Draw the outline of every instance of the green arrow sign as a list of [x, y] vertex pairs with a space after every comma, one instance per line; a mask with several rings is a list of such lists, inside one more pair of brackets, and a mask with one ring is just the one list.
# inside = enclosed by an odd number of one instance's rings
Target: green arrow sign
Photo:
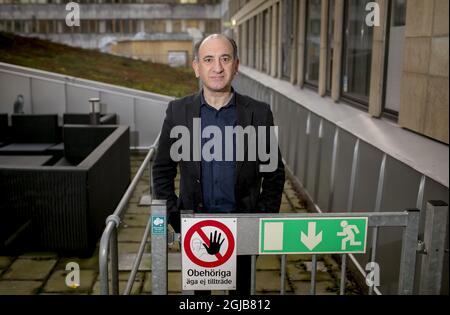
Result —
[[365, 253], [366, 249], [367, 224], [368, 220], [367, 217], [331, 217], [327, 218], [310, 218], [260, 219], [260, 231], [259, 254], [314, 254], [337, 253]]

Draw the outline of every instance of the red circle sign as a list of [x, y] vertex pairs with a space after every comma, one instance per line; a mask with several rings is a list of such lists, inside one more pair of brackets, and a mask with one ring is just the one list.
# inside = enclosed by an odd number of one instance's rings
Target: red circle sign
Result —
[[[234, 250], [235, 243], [233, 235], [229, 228], [224, 224], [220, 222], [212, 220], [206, 220], [195, 223], [187, 232], [184, 239], [183, 245], [187, 256], [193, 263], [206, 268], [212, 268], [217, 267], [225, 263], [231, 256]], [[217, 260], [210, 262], [201, 260], [194, 255], [190, 245], [191, 239], [194, 233], [197, 232], [203, 240], [206, 245], [210, 247], [209, 240], [201, 228], [206, 226], [210, 226], [215, 227], [223, 231], [228, 241], [228, 248], [223, 256], [219, 253], [216, 254]]]

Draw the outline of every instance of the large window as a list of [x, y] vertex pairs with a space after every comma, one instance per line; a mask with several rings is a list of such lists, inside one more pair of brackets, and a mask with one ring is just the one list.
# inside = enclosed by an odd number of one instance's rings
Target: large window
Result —
[[342, 74], [342, 95], [360, 104], [367, 105], [369, 96], [371, 67], [372, 49], [373, 27], [366, 25], [365, 18], [368, 13], [365, 8], [369, 0], [347, 0], [345, 4], [344, 37], [343, 63]]
[[270, 30], [271, 32], [270, 25], [270, 18], [269, 11], [265, 9], [262, 16], [263, 20], [262, 27], [263, 25], [262, 35], [263, 33], [262, 43], [263, 47], [262, 52], [262, 71], [268, 73], [269, 69], [270, 59]]
[[327, 42], [328, 40], [327, 47], [327, 68], [326, 72], [327, 74], [326, 89], [327, 93], [331, 93], [332, 81], [333, 65], [334, 43], [334, 20], [335, 8], [334, 1], [330, 1], [328, 9], [328, 29], [327, 34], [328, 32]]
[[293, 0], [286, 0], [282, 2], [282, 8], [283, 12], [282, 17], [282, 33], [281, 40], [282, 50], [281, 52], [282, 78], [289, 79], [291, 71], [291, 49], [293, 44], [294, 34], [294, 13]]
[[318, 86], [319, 74], [320, 52], [320, 35], [321, 13], [321, 0], [307, 0], [307, 21], [306, 25], [305, 66], [305, 81], [306, 83], [314, 86]]

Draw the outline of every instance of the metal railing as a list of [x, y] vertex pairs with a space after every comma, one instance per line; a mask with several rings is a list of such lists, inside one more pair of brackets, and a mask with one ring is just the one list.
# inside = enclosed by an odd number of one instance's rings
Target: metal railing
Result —
[[[118, 250], [117, 231], [124, 213], [124, 211], [131, 196], [139, 181], [143, 175], [146, 167], [148, 167], [149, 173], [149, 178], [150, 194], [153, 198], [152, 161], [158, 146], [159, 139], [159, 135], [151, 147], [124, 195], [117, 206], [113, 214], [106, 219], [106, 226], [101, 238], [99, 250], [99, 263], [100, 285], [100, 291], [102, 295], [109, 295], [109, 286], [108, 257], [111, 265], [111, 280], [112, 294], [119, 294], [118, 281]], [[138, 251], [140, 252], [142, 257], [143, 248]], [[127, 287], [126, 293], [132, 289]]]
[[[304, 214], [294, 213], [275, 213], [263, 214], [259, 213], [231, 214], [208, 214], [181, 211], [181, 220], [188, 218], [237, 218], [237, 233], [238, 237], [237, 250], [238, 255], [252, 255], [251, 280], [251, 294], [256, 294], [256, 258], [259, 253], [259, 227], [261, 218], [280, 219], [285, 219], [337, 217], [368, 217], [368, 227], [375, 229], [382, 227], [403, 227], [403, 236], [398, 290], [398, 294], [413, 294], [416, 263], [416, 254], [419, 229], [419, 212], [416, 208], [402, 212], [388, 213], [308, 213]], [[167, 236], [152, 239], [152, 294], [167, 294], [167, 251], [162, 249], [167, 248]], [[281, 259], [280, 293], [285, 295], [286, 261], [286, 254], [282, 254]], [[316, 294], [317, 255], [313, 255], [311, 278], [310, 294]], [[158, 201], [157, 207], [158, 214], [165, 216], [166, 207], [164, 202]], [[340, 293], [344, 293], [345, 280], [341, 284]], [[153, 263], [154, 259], [158, 263]]]

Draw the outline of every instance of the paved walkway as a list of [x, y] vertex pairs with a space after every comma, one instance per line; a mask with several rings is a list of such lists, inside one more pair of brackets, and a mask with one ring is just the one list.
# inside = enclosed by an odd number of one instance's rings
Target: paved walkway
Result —
[[[75, 257], [60, 257], [55, 253], [26, 253], [17, 257], [10, 257], [0, 256], [0, 294], [99, 294], [100, 290], [98, 271], [98, 245], [93, 257], [82, 259]], [[137, 205], [141, 196], [149, 193], [148, 182], [148, 172], [146, 172], [137, 187], [130, 201], [118, 235], [121, 265], [123, 269], [125, 258], [137, 253], [149, 214], [149, 208]], [[309, 294], [310, 282], [311, 259], [310, 255], [287, 255], [286, 294]], [[279, 294], [280, 286], [280, 256], [267, 255], [257, 257], [256, 289], [258, 294]], [[316, 286], [317, 294], [338, 294], [339, 289], [340, 273], [339, 267], [330, 255], [319, 255], [318, 260], [317, 285]], [[304, 205], [293, 188], [290, 182], [286, 180], [280, 212], [306, 212]], [[142, 263], [143, 270], [138, 272], [135, 283], [132, 290], [132, 294], [151, 294], [151, 272], [149, 267], [151, 263], [147, 260]], [[80, 267], [80, 288], [71, 288], [66, 286], [65, 281], [67, 273], [65, 267], [68, 262], [77, 262]], [[181, 271], [169, 271], [168, 278], [168, 288], [169, 294], [181, 294]], [[140, 155], [133, 153], [131, 162], [133, 177], [145, 156]], [[130, 273], [129, 271], [119, 271], [119, 291], [123, 292]], [[355, 293], [354, 286], [349, 283], [347, 294]], [[176, 253], [180, 249], [174, 247], [169, 250]], [[177, 177], [176, 188], [179, 188], [179, 181]], [[214, 294], [222, 294], [225, 292], [218, 291]], [[150, 251], [150, 243], [146, 249]]]

